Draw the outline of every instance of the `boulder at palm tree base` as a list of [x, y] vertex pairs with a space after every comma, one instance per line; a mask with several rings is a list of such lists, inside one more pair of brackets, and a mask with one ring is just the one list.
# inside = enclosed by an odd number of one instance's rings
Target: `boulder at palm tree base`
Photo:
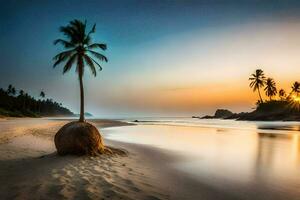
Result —
[[54, 140], [57, 151], [59, 155], [73, 154], [78, 155], [90, 155], [94, 156], [101, 153], [105, 152], [105, 148], [103, 142], [102, 137], [96, 127], [86, 122], [82, 122], [74, 121], [76, 122], [71, 122], [63, 126], [56, 134]]

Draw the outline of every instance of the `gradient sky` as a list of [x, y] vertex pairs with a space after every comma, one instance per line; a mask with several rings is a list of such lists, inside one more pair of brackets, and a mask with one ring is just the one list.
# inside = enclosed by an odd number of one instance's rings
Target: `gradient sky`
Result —
[[7, 87], [9, 83], [34, 95], [38, 95], [41, 89], [45, 90], [47, 96], [61, 102], [76, 113], [79, 109], [79, 85], [75, 70], [63, 76], [61, 67], [52, 70], [52, 57], [61, 50], [53, 44], [53, 40], [61, 37], [58, 28], [73, 19], [86, 19], [90, 24], [97, 23], [95, 40], [108, 44], [108, 50], [104, 53], [110, 61], [102, 64], [104, 69], [95, 79], [88, 70], [85, 76], [86, 110], [96, 115], [105, 117], [148, 116], [186, 116], [212, 113], [217, 108], [228, 108], [236, 112], [243, 111], [250, 111], [258, 97], [248, 86], [248, 77], [257, 68], [262, 68], [268, 76], [275, 78], [278, 87], [288, 90], [293, 81], [300, 80], [300, 1], [278, 0], [271, 1], [261, 0], [245, 0], [233, 1], [229, 0], [191, 1], [143, 0], [137, 1], [72, 1], [54, 0], [48, 1], [18, 0], [4, 1], [0, 0], [0, 87]]

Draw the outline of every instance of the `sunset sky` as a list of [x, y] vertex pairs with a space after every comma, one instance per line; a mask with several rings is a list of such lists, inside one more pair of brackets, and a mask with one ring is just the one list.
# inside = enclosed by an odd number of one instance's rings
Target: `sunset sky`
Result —
[[1, 47], [0, 62], [0, 86], [5, 88], [10, 84], [37, 96], [42, 88], [48, 97], [57, 100], [75, 112], [79, 112], [79, 85], [75, 69], [63, 76], [61, 66], [52, 70], [52, 57], [62, 49], [52, 44], [55, 39], [62, 37], [58, 30], [60, 26], [65, 25], [74, 18], [85, 20], [91, 25], [97, 23], [97, 29], [94, 40], [108, 44], [108, 50], [104, 53], [109, 59], [109, 63], [103, 63], [103, 70], [95, 79], [88, 70], [85, 74], [86, 110], [96, 115], [106, 117], [149, 116], [185, 116], [211, 114], [218, 108], [228, 108], [235, 112], [249, 111], [253, 108], [258, 97], [249, 87], [248, 77], [257, 68], [263, 69], [266, 75], [275, 79], [278, 89], [283, 88], [288, 91], [293, 81], [300, 81], [300, 1], [239, 0], [181, 1], [174, 0], [120, 1], [30, 1], [0, 1], [0, 41]]

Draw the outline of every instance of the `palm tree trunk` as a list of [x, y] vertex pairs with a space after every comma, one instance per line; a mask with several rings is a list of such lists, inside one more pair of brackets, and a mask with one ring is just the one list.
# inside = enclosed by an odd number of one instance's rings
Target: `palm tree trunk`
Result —
[[83, 83], [83, 79], [82, 74], [79, 75], [80, 89], [80, 117], [79, 121], [82, 122], [84, 122], [84, 92]]
[[263, 103], [263, 101], [260, 93], [260, 89], [258, 87], [258, 91], [261, 103]]

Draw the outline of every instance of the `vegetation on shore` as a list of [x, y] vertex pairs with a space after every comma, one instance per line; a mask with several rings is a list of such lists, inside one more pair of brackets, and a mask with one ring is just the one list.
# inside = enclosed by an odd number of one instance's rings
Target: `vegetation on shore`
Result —
[[40, 91], [40, 97], [41, 98], [37, 99], [27, 93], [23, 90], [17, 90], [10, 84], [7, 89], [0, 88], [0, 116], [17, 117], [31, 117], [54, 116], [59, 116], [57, 115], [66, 116], [71, 116], [74, 114], [70, 110], [62, 106], [62, 104], [56, 102], [51, 99], [47, 98], [44, 91]]
[[[218, 109], [217, 111], [222, 111], [221, 115], [216, 115], [217, 113], [213, 116], [207, 116], [201, 117], [206, 119], [215, 118], [231, 119], [246, 120], [252, 120], [273, 121], [277, 120], [292, 121], [300, 121], [300, 83], [296, 81], [292, 84], [289, 92], [288, 93], [283, 89], [278, 90], [276, 86], [276, 81], [272, 78], [266, 78], [266, 77], [262, 69], [258, 69], [250, 76], [249, 80], [250, 82], [249, 87], [253, 89], [253, 93], [257, 91], [259, 99], [256, 103], [256, 109], [252, 112], [233, 113], [229, 115], [231, 111]], [[262, 97], [261, 93], [262, 89], [265, 93], [265, 95], [270, 99], [264, 100]]]
[[[236, 118], [240, 120], [260, 120], [275, 121], [273, 120], [300, 121], [300, 84], [297, 80], [292, 84], [289, 92], [288, 93], [283, 89], [277, 89], [275, 80], [272, 78], [266, 78], [262, 70], [261, 69], [257, 69], [254, 74], [253, 73], [249, 79], [251, 81], [249, 86], [255, 91], [260, 89], [264, 89], [266, 96], [270, 99], [264, 101], [259, 93], [260, 100], [258, 100], [256, 104], [257, 106], [255, 110], [250, 113], [236, 114]], [[260, 76], [256, 76], [259, 71]]]

